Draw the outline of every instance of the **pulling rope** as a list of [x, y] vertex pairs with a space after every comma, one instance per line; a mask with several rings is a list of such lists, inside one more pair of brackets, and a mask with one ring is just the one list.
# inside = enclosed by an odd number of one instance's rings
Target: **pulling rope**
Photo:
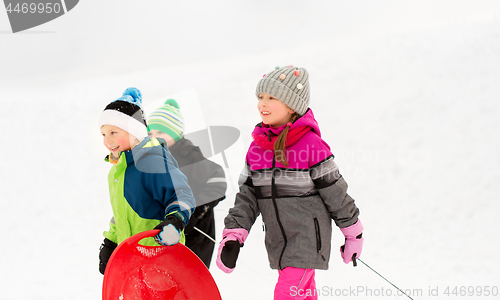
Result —
[[193, 227], [195, 230], [199, 232], [206, 237], [216, 244], [217, 244], [216, 240], [214, 239], [210, 236], [198, 228], [197, 227]]
[[409, 299], [414, 300], [413, 298], [412, 298], [399, 288], [376, 271], [359, 258], [357, 260], [356, 257], [356, 253], [352, 256], [353, 266], [357, 266], [357, 265], [356, 261], [360, 261], [362, 263], [371, 270], [386, 281], [398, 290], [403, 294], [409, 298]]

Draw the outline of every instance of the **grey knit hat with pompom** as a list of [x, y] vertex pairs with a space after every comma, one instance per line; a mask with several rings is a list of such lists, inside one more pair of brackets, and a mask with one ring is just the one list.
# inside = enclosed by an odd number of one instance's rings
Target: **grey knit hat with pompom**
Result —
[[307, 111], [310, 99], [309, 92], [309, 75], [306, 69], [289, 66], [284, 67], [276, 67], [276, 69], [264, 75], [264, 77], [258, 82], [256, 90], [256, 96], [262, 93], [266, 93], [271, 95], [281, 101], [300, 115], [304, 115]]

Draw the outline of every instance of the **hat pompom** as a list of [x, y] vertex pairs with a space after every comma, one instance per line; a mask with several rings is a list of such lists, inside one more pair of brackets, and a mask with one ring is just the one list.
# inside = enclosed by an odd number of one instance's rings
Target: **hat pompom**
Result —
[[130, 87], [132, 88], [127, 88], [121, 97], [109, 103], [101, 114], [99, 121], [99, 126], [108, 125], [112, 125], [121, 128], [140, 140], [147, 135], [147, 125], [143, 111], [141, 107], [142, 101], [142, 96], [140, 91], [136, 88]]
[[141, 93], [137, 88], [131, 87], [125, 90], [122, 96], [118, 99], [116, 100], [120, 100], [132, 103], [140, 107], [142, 107], [142, 97]]
[[178, 109], [180, 109], [180, 108], [176, 100], [172, 99], [168, 99], [167, 101], [166, 99], [165, 105], [169, 105], [174, 107]]

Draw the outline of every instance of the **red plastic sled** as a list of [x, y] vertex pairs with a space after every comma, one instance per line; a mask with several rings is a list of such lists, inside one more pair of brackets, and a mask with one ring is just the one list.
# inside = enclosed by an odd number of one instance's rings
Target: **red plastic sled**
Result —
[[107, 265], [103, 281], [103, 300], [166, 300], [170, 299], [181, 300], [222, 300], [216, 284], [209, 271], [204, 264], [191, 250], [179, 243], [173, 246], [156, 247], [139, 245], [139, 241], [145, 238], [155, 236], [160, 230], [149, 230], [130, 237], [121, 243], [114, 251]]

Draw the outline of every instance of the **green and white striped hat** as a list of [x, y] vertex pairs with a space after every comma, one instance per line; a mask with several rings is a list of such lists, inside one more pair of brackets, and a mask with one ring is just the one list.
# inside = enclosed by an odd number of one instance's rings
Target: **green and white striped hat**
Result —
[[163, 106], [154, 111], [148, 118], [148, 132], [151, 130], [158, 130], [171, 136], [175, 141], [179, 141], [183, 136], [184, 127], [184, 123], [183, 118], [180, 112], [178, 103], [173, 99], [168, 99]]

